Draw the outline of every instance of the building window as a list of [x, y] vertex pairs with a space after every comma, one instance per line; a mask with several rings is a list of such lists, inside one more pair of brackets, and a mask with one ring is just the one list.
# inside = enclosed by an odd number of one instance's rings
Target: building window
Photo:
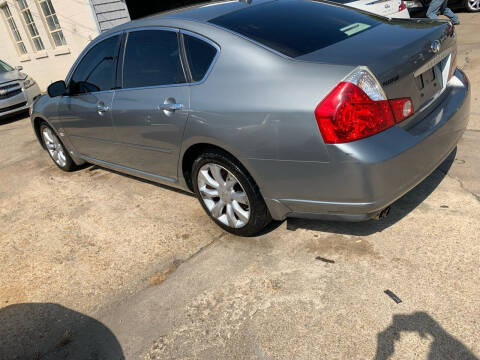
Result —
[[34, 47], [36, 51], [40, 51], [45, 49], [43, 42], [39, 34], [38, 29], [33, 18], [28, 6], [26, 0], [17, 0], [18, 4], [26, 26], [33, 43]]
[[53, 5], [50, 0], [37, 0], [40, 6], [46, 22], [48, 27], [48, 29], [56, 47], [67, 45], [66, 41], [64, 37], [63, 32], [60, 25]]
[[16, 44], [17, 49], [20, 55], [23, 55], [27, 53], [27, 51], [24, 43], [19, 32], [8, 5], [5, 4], [5, 5], [1, 7], [1, 11], [3, 12], [4, 16], [13, 37], [13, 39]]

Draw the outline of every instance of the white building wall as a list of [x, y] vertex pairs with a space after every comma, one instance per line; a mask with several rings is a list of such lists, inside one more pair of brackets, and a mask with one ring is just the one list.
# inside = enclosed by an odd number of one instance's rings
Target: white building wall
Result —
[[11, 35], [10, 30], [5, 21], [4, 15], [0, 13], [0, 58], [13, 66], [23, 66], [23, 71], [33, 77], [44, 91], [51, 82], [65, 78], [70, 68], [80, 53], [89, 42], [100, 33], [89, 0], [51, 0], [54, 7], [67, 44], [66, 46], [56, 47], [50, 34], [37, 0], [26, 0], [35, 22], [38, 31], [45, 46], [45, 50], [36, 52], [28, 34], [25, 24], [22, 20], [21, 14], [16, 0], [0, 0], [0, 7], [6, 3], [9, 7], [27, 50], [27, 55], [20, 56]]

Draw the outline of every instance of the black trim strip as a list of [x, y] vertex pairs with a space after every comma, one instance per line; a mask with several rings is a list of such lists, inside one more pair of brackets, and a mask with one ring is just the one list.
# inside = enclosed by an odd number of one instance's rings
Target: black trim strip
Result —
[[180, 58], [185, 78], [188, 84], [193, 82], [193, 78], [191, 72], [190, 66], [187, 58], [185, 46], [183, 33], [179, 32], [178, 35], [178, 39], [180, 54]]
[[28, 102], [23, 102], [21, 103], [4, 108], [0, 108], [0, 113], [10, 111], [18, 108], [23, 107], [28, 104], [26, 103]]

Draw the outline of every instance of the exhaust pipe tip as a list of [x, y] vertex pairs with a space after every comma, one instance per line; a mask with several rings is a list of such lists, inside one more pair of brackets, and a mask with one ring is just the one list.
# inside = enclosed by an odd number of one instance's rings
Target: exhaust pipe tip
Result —
[[379, 220], [384, 218], [388, 216], [390, 212], [391, 208], [390, 205], [382, 210], [376, 213], [372, 218], [376, 220]]

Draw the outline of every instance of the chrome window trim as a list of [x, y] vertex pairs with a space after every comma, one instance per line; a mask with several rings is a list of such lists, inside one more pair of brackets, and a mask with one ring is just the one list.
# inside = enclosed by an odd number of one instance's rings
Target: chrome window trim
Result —
[[[195, 85], [199, 85], [205, 82], [213, 69], [215, 64], [216, 64], [218, 57], [220, 56], [221, 48], [218, 44], [207, 38], [201, 35], [188, 30], [182, 29], [180, 29], [180, 33], [197, 38], [200, 40], [205, 42], [212, 46], [216, 49], [216, 53], [211, 63], [204, 76], [201, 80], [194, 82], [190, 82], [189, 85], [191, 86]], [[187, 60], [188, 62], [188, 56], [186, 56]], [[185, 39], [182, 40], [185, 42]], [[186, 48], [185, 51], [186, 53]]]
[[[127, 37], [125, 41], [125, 46], [123, 52], [123, 60], [122, 65], [125, 66], [125, 52], [127, 48], [128, 42], [128, 33], [135, 31], [156, 30], [172, 31], [197, 38], [198, 39], [204, 41], [215, 48], [216, 53], [209, 67], [200, 81], [188, 81], [188, 77], [186, 82], [178, 84], [169, 84], [146, 86], [123, 88], [123, 67], [122, 70], [122, 89], [116, 89], [116, 91], [133, 90], [153, 89], [162, 88], [172, 87], [187, 86], [199, 85], [205, 82], [212, 71], [218, 58], [220, 54], [221, 49], [219, 45], [211, 40], [201, 35], [191, 31], [183, 29], [166, 26], [143, 26], [137, 28], [129, 29], [125, 31], [127, 33]], [[180, 61], [182, 60], [180, 55]]]
[[157, 25], [153, 25], [151, 26], [143, 26], [139, 27], [131, 28], [124, 30], [125, 33], [140, 31], [157, 30], [170, 31], [178, 33], [181, 30], [178, 28], [167, 26]]
[[[165, 26], [157, 26], [145, 26], [121, 30], [111, 34], [98, 40], [94, 41], [87, 46], [71, 68], [65, 80], [67, 87], [73, 75], [79, 64], [92, 48], [104, 41], [112, 37], [125, 34], [125, 44], [123, 50], [123, 54], [119, 54], [122, 58], [122, 67], [121, 71], [122, 77], [122, 88], [107, 90], [91, 92], [83, 94], [71, 95], [64, 95], [64, 97], [78, 96], [80, 95], [104, 93], [117, 91], [116, 92], [131, 90], [137, 90], [161, 88], [188, 86], [200, 85], [206, 81], [213, 69], [221, 52], [221, 47], [213, 41], [197, 33], [184, 29]], [[186, 83], [157, 85], [141, 87], [127, 88], [123, 88], [123, 68], [125, 64], [124, 58], [126, 49], [128, 42], [128, 35], [130, 32], [141, 31], [147, 31], [149, 30], [170, 31], [195, 37], [207, 43], [215, 48], [217, 52], [204, 76], [200, 81], [194, 82], [189, 82], [188, 78]]]
[[[119, 35], [121, 36], [126, 32], [123, 30], [112, 33], [107, 36], [97, 40], [92, 41], [82, 52], [74, 63], [66, 77], [65, 82], [68, 89], [68, 84], [70, 83], [71, 79], [79, 64], [89, 52], [92, 48], [104, 41]], [[87, 93], [74, 95], [75, 96], [87, 94], [94, 94], [107, 92], [114, 91], [112, 88], [111, 90], [107, 90], [91, 92]], [[65, 95], [69, 97], [71, 95]], [[118, 58], [117, 61], [118, 63]]]
[[[219, 45], [211, 40], [201, 35], [185, 29], [171, 27], [165, 26], [144, 26], [125, 30], [127, 36], [125, 42], [122, 65], [122, 87], [119, 89], [115, 89], [115, 91], [122, 92], [120, 91], [136, 90], [153, 89], [160, 88], [177, 87], [199, 85], [206, 81], [214, 66], [220, 54], [221, 49]], [[123, 87], [123, 68], [125, 64], [124, 58], [126, 49], [128, 44], [128, 33], [136, 31], [149, 31], [147, 30], [171, 31], [195, 37], [207, 43], [212, 46], [216, 49], [216, 54], [203, 78], [199, 81], [195, 82], [189, 82], [188, 80], [184, 83], [170, 84], [156, 85], [140, 87], [131, 87], [127, 88]], [[181, 55], [180, 58], [181, 61]]]
[[[186, 82], [182, 83], [170, 84], [156, 85], [137, 87], [130, 87], [126, 88], [123, 84], [123, 79], [125, 63], [125, 56], [126, 50], [128, 45], [129, 33], [139, 31], [168, 31], [177, 33], [180, 33], [180, 29], [172, 27], [164, 26], [143, 26], [141, 27], [133, 28], [125, 30], [126, 37], [125, 40], [125, 44], [123, 49], [122, 60], [122, 66], [121, 73], [122, 79], [121, 84], [121, 88], [114, 90], [119, 92], [131, 90], [137, 90], [150, 89], [172, 87], [176, 87], [187, 86], [191, 83], [188, 82], [187, 74], [185, 74]], [[180, 62], [182, 62], [181, 57], [180, 50], [180, 44], [178, 44], [179, 48], [179, 56]], [[178, 40], [178, 34], [177, 36], [177, 42]], [[183, 70], [183, 63], [182, 68]]]

